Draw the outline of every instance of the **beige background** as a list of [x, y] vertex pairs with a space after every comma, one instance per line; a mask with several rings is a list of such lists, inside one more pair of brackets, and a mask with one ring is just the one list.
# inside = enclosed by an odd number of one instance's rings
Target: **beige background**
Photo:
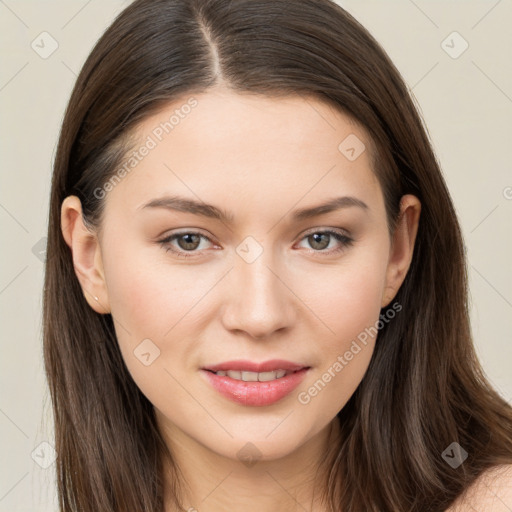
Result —
[[[42, 443], [52, 443], [50, 415], [43, 413], [43, 399], [46, 395], [41, 352], [41, 302], [43, 267], [37, 244], [46, 233], [51, 168], [60, 122], [76, 75], [94, 43], [115, 16], [129, 2], [118, 0], [60, 1], [30, 1], [0, 0], [1, 39], [0, 100], [2, 115], [0, 140], [2, 159], [0, 199], [0, 218], [3, 253], [0, 277], [0, 298], [2, 339], [0, 417], [0, 512], [37, 511], [56, 511], [51, 446]], [[406, 79], [419, 103], [458, 212], [468, 250], [473, 329], [478, 354], [491, 381], [509, 402], [512, 396], [512, 269], [512, 135], [512, 31], [512, 1], [344, 0], [340, 3], [380, 41]], [[39, 35], [46, 30], [59, 46], [48, 58], [42, 58], [31, 46], [46, 37], [45, 51], [51, 49], [49, 36]], [[464, 39], [470, 45], [464, 53], [453, 59], [464, 47]], [[455, 30], [461, 35], [451, 36], [441, 44]]]

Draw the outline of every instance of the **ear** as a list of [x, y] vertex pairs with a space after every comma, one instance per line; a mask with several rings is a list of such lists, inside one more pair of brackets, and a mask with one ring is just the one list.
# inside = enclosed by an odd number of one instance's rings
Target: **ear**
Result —
[[61, 206], [61, 228], [64, 238], [72, 253], [73, 266], [86, 300], [94, 311], [103, 314], [110, 312], [110, 307], [104, 273], [100, 247], [97, 235], [84, 225], [80, 199], [76, 196], [67, 196]]
[[386, 274], [386, 280], [383, 294], [381, 307], [385, 307], [393, 300], [404, 280], [412, 260], [415, 242], [418, 229], [421, 206], [419, 199], [413, 195], [405, 195], [401, 197], [399, 219], [392, 240]]

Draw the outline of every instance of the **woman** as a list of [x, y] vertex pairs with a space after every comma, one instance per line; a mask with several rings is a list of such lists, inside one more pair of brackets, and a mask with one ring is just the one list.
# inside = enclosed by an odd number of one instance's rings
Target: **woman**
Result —
[[453, 204], [419, 116], [400, 75], [378, 44], [347, 12], [328, 0], [238, 0], [136, 0], [117, 18], [96, 45], [80, 73], [64, 119], [55, 162], [51, 198], [44, 304], [45, 363], [54, 407], [60, 511], [294, 510], [323, 511], [430, 511], [491, 510], [485, 491], [490, 487], [502, 495], [512, 477], [512, 413], [508, 404], [490, 387], [474, 354], [469, 323], [464, 247]]

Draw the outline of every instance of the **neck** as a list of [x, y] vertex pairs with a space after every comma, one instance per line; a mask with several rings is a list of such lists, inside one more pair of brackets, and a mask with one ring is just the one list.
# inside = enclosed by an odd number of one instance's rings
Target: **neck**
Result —
[[[326, 454], [333, 445], [339, 443], [340, 427], [337, 416], [332, 422], [302, 445], [286, 456], [276, 460], [245, 462], [228, 458], [218, 454], [187, 436], [184, 432], [167, 423], [161, 426], [162, 433], [181, 475], [182, 491], [181, 502], [186, 512], [217, 512], [221, 510], [241, 509], [247, 512], [258, 512], [270, 510], [278, 510], [284, 512], [300, 511], [317, 512], [325, 512], [329, 509], [322, 501], [322, 492], [327, 484], [328, 471]], [[173, 503], [169, 496], [169, 485], [166, 485], [165, 512], [182, 512]]]

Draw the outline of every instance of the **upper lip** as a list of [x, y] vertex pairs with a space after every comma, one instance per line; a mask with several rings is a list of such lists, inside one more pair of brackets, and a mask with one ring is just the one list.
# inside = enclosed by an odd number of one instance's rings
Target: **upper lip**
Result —
[[247, 371], [259, 373], [279, 370], [296, 371], [305, 368], [309, 368], [308, 366], [301, 364], [285, 360], [276, 359], [260, 362], [255, 362], [244, 360], [235, 360], [223, 362], [218, 364], [205, 366], [202, 369], [215, 372], [220, 371]]

